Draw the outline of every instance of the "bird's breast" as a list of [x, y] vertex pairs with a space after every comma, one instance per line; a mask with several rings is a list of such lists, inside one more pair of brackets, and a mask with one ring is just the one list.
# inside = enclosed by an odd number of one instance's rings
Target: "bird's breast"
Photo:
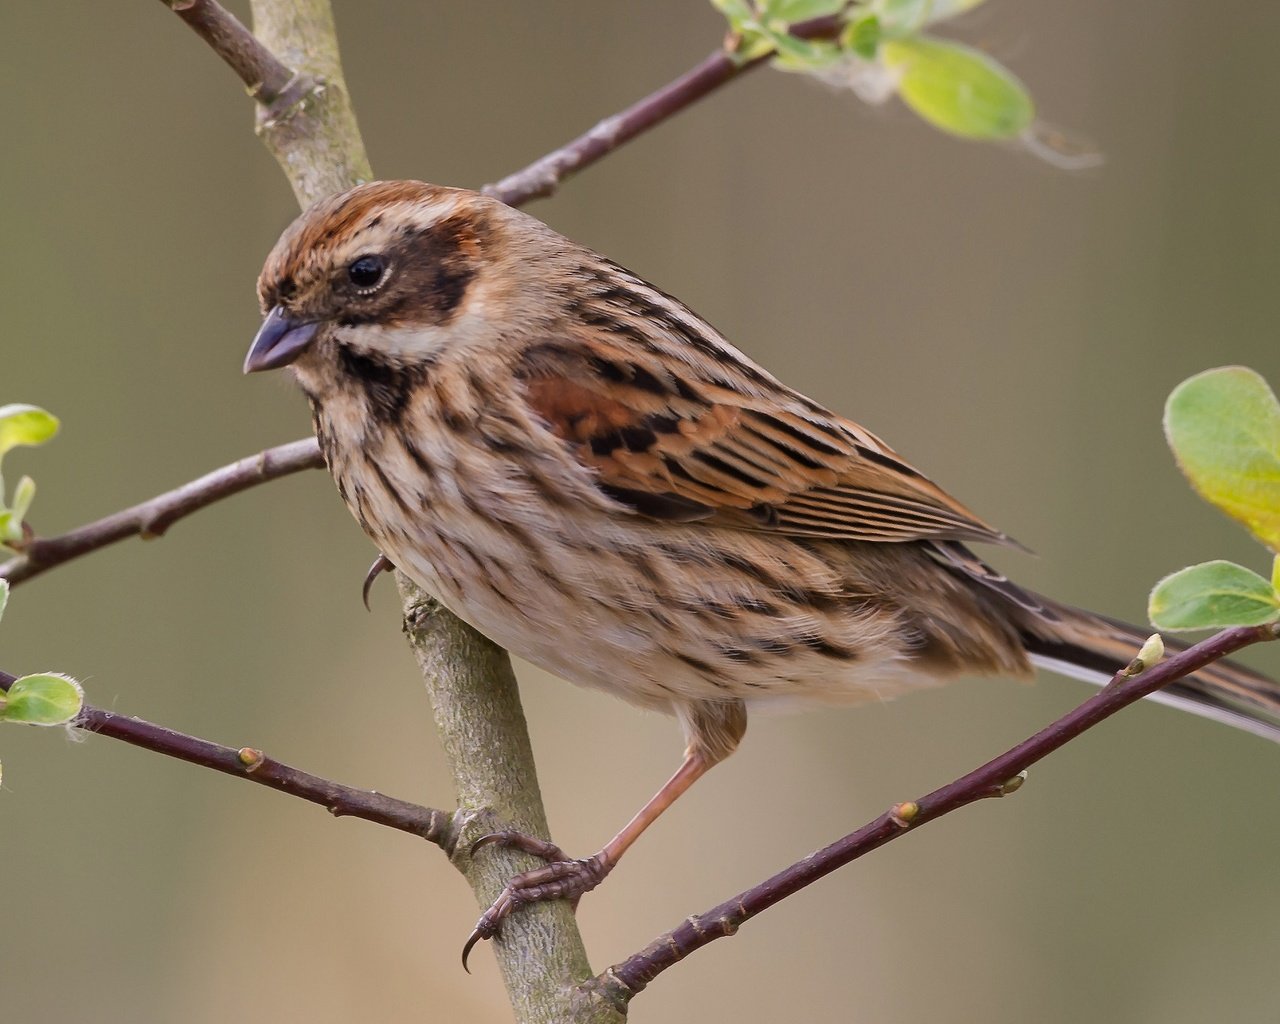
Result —
[[852, 594], [849, 574], [811, 545], [736, 530], [653, 522], [627, 512], [600, 494], [588, 470], [564, 454], [563, 443], [545, 431], [506, 431], [500, 406], [471, 422], [419, 416], [376, 428], [354, 406], [326, 403], [316, 407], [316, 426], [332, 474], [350, 510], [379, 548], [393, 563], [467, 622], [516, 654], [572, 682], [606, 689], [639, 705], [668, 710], [696, 701], [735, 698], [757, 703], [853, 702], [887, 696], [925, 683], [907, 665], [911, 642], [891, 604]]

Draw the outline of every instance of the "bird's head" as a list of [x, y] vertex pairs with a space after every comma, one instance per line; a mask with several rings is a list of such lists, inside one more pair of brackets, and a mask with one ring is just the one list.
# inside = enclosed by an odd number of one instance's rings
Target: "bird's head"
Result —
[[508, 307], [523, 236], [549, 231], [537, 222], [481, 194], [410, 181], [372, 182], [323, 200], [304, 212], [284, 233], [268, 257], [257, 284], [265, 319], [244, 362], [245, 373], [295, 364], [305, 385], [332, 369], [335, 359], [372, 361], [386, 370], [430, 360], [442, 347], [480, 343], [490, 334], [495, 312]]

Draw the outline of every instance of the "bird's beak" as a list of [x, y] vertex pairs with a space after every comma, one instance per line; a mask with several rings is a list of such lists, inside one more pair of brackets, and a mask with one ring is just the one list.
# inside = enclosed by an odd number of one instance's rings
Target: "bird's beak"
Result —
[[246, 357], [243, 368], [245, 373], [274, 369], [292, 363], [308, 348], [321, 325], [321, 321], [295, 321], [288, 319], [279, 306], [275, 306], [269, 313], [258, 332]]

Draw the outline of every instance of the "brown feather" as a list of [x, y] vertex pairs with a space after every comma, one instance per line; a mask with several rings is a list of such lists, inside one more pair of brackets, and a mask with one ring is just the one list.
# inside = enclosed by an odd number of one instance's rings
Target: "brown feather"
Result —
[[[681, 521], [690, 521], [690, 503], [708, 510], [703, 522], [812, 538], [893, 542], [929, 540], [975, 540], [1005, 543], [1009, 541], [899, 457], [873, 434], [803, 399], [761, 374], [750, 388], [730, 388], [708, 376], [680, 393], [665, 386], [660, 363], [618, 348], [615, 359], [602, 355], [598, 337], [578, 348], [566, 341], [531, 346], [518, 372], [525, 380], [525, 396], [531, 410], [572, 448], [577, 458], [597, 474], [602, 489], [666, 500], [626, 501], [636, 512], [662, 519], [672, 509]], [[773, 386], [760, 395], [760, 378]]]

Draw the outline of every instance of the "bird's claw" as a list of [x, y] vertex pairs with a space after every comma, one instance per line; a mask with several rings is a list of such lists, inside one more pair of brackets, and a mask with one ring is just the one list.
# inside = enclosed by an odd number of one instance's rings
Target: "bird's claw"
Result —
[[558, 846], [550, 842], [528, 834], [514, 830], [502, 830], [481, 836], [471, 844], [470, 853], [472, 857], [484, 846], [495, 845], [505, 848], [517, 849], [548, 862], [570, 860]]
[[489, 844], [515, 848], [548, 861], [546, 865], [512, 877], [492, 905], [482, 914], [462, 950], [462, 966], [469, 973], [468, 956], [478, 942], [490, 939], [498, 933], [503, 920], [524, 905], [554, 899], [569, 899], [575, 911], [580, 896], [596, 887], [613, 866], [607, 862], [602, 852], [584, 859], [568, 859], [558, 847], [551, 843], [516, 831], [502, 831], [483, 836], [472, 844], [471, 854]]
[[380, 553], [367, 572], [362, 585], [362, 597], [366, 610], [370, 610], [369, 596], [372, 585], [380, 574], [393, 571], [395, 567], [386, 556]]

